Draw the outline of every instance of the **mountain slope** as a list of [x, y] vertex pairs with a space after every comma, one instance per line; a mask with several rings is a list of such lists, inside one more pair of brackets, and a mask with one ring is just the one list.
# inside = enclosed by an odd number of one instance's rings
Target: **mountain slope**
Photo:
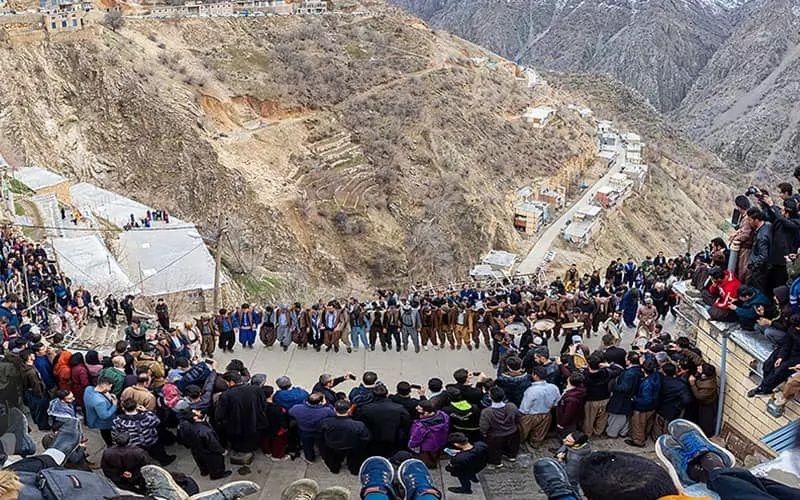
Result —
[[741, 166], [743, 171], [754, 172], [762, 177], [777, 173], [784, 180], [800, 156], [800, 102], [797, 98], [800, 93], [800, 2], [791, 0], [761, 0], [749, 3], [742, 12], [742, 19], [729, 39], [719, 49], [709, 62], [680, 107], [673, 114], [680, 125], [701, 143], [716, 153], [729, 164]]
[[740, 4], [734, 1], [696, 0], [530, 0], [507, 2], [484, 0], [463, 1], [459, 0], [391, 0], [394, 4], [418, 14], [436, 27], [446, 29], [510, 58], [526, 64], [562, 71], [583, 71], [607, 74], [640, 91], [658, 110], [667, 111], [678, 106], [706, 63], [730, 33], [731, 12]]
[[[277, 297], [316, 299], [324, 293], [363, 293], [375, 285], [403, 287], [418, 281], [440, 283], [464, 278], [480, 254], [493, 247], [522, 253], [528, 245], [511, 227], [513, 191], [537, 177], [556, 175], [568, 166], [590, 164], [595, 156], [594, 125], [564, 107], [583, 98], [569, 90], [543, 86], [531, 89], [501, 65], [479, 63], [482, 57], [498, 61], [495, 55], [448, 34], [433, 32], [416, 19], [391, 11], [371, 16], [132, 20], [116, 34], [96, 26], [67, 41], [0, 51], [0, 150], [10, 159], [45, 166], [126, 194], [200, 224], [203, 233], [214, 236], [219, 215], [228, 216], [230, 241], [223, 246], [232, 271], [269, 270]], [[531, 104], [551, 104], [561, 109], [546, 129], [533, 129], [518, 117]], [[687, 196], [665, 201], [664, 210], [702, 211], [704, 198]], [[667, 240], [670, 233], [641, 224], [636, 231], [644, 237]], [[714, 226], [710, 217], [696, 222], [698, 234]], [[696, 151], [680, 161], [702, 164]], [[663, 147], [664, 155], [676, 155], [670, 142]], [[613, 105], [622, 108], [642, 105], [621, 101]]]

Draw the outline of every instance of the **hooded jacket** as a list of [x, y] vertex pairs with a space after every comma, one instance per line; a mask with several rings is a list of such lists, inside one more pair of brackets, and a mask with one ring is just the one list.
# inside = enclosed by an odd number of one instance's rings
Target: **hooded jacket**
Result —
[[445, 447], [449, 433], [450, 420], [447, 414], [438, 409], [432, 416], [416, 420], [412, 423], [410, 431], [410, 436], [408, 445], [409, 449], [414, 449], [419, 448], [420, 451], [438, 453]]
[[481, 412], [478, 406], [465, 400], [455, 402], [451, 402], [441, 410], [448, 415], [450, 422], [453, 431], [465, 431], [470, 432], [479, 431], [480, 425], [479, 426]]
[[575, 387], [565, 391], [556, 406], [556, 420], [559, 427], [565, 430], [574, 430], [577, 426], [578, 422], [582, 421], [583, 417], [583, 407], [586, 396], [586, 391], [585, 387]]
[[508, 436], [517, 432], [517, 428], [521, 416], [516, 405], [510, 402], [497, 407], [494, 404], [481, 412], [479, 424], [481, 434], [487, 438]]
[[520, 404], [525, 391], [532, 383], [531, 377], [523, 370], [511, 371], [505, 372], [497, 377], [496, 384], [504, 390], [508, 400], [518, 406]]
[[662, 382], [662, 378], [660, 372], [655, 372], [650, 375], [643, 378], [640, 383], [638, 390], [634, 399], [634, 410], [640, 412], [654, 411], [658, 407]]
[[[758, 315], [755, 310], [756, 306], [764, 306], [766, 312], [770, 310], [773, 306], [773, 302], [768, 299], [764, 293], [757, 289], [751, 287], [753, 295], [750, 299], [742, 302], [736, 309], [736, 313], [742, 328], [749, 330], [753, 330]], [[772, 315], [767, 312], [767, 316]]]

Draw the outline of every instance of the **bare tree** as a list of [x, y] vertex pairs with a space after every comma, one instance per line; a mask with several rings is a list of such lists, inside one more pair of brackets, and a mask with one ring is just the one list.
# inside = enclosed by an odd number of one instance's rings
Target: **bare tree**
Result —
[[125, 20], [120, 10], [111, 10], [106, 13], [103, 21], [103, 25], [115, 32], [119, 29], [124, 26]]

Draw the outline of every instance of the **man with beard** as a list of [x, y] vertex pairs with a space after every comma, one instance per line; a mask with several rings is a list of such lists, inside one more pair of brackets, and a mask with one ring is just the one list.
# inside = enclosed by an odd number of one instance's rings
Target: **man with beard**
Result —
[[216, 426], [228, 441], [233, 451], [244, 453], [251, 452], [259, 447], [260, 439], [260, 433], [267, 428], [267, 411], [266, 400], [260, 387], [248, 384], [243, 384], [241, 374], [231, 371], [224, 374], [222, 378], [226, 383], [228, 388], [221, 393], [215, 409], [215, 416]]

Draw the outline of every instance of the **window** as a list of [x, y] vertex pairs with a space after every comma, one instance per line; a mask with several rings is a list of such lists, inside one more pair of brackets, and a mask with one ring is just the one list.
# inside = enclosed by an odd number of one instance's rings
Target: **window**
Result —
[[72, 26], [75, 27], [77, 27], [77, 19], [75, 18], [73, 18], [72, 22]]
[[54, 30], [56, 29], [57, 25], [55, 21], [54, 20], [51, 24], [51, 28]]
[[66, 20], [62, 20], [61, 22], [61, 26], [62, 28], [66, 28], [67, 26], [67, 22]]

